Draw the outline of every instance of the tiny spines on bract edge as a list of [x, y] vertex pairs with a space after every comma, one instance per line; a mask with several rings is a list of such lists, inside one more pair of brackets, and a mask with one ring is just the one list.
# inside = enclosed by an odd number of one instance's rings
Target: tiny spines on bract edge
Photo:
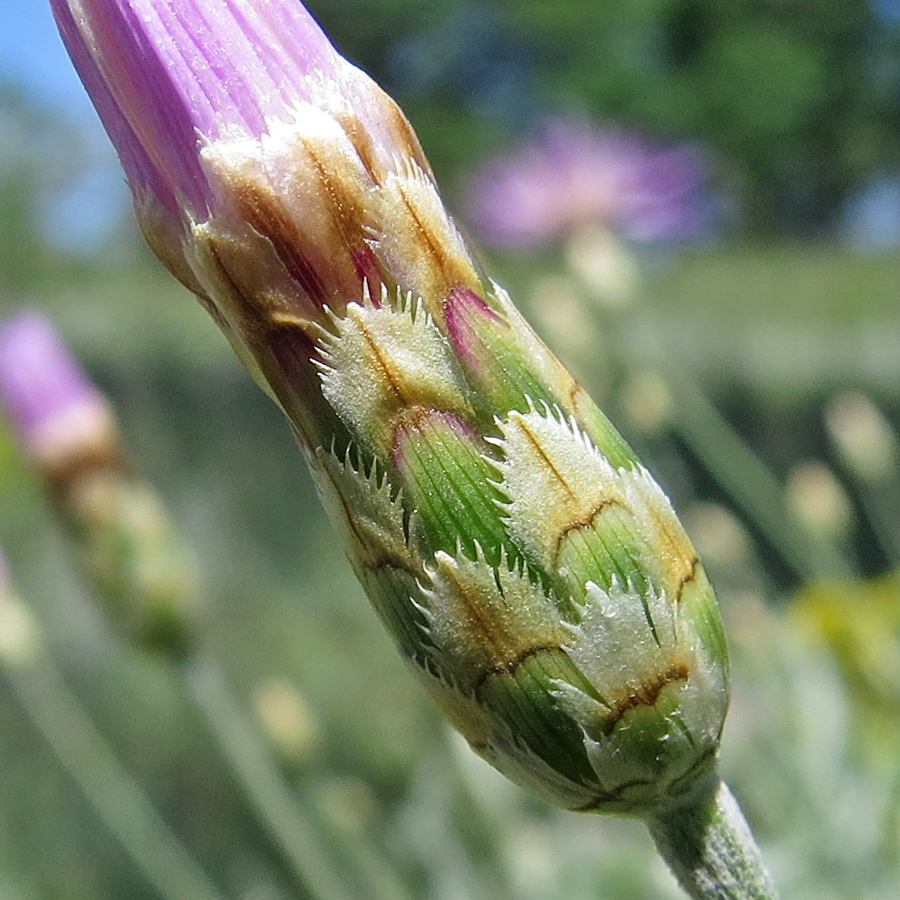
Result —
[[475, 558], [459, 553], [455, 556], [439, 550], [428, 568], [429, 583], [423, 589], [430, 634], [434, 643], [434, 661], [463, 691], [472, 689], [491, 673], [510, 670], [525, 656], [539, 649], [561, 646], [569, 635], [562, 624], [557, 607], [546, 595], [541, 587], [528, 578], [521, 566], [511, 565], [504, 555], [496, 567], [488, 561], [480, 547], [476, 547]]
[[347, 306], [343, 315], [329, 314], [327, 328], [319, 329], [318, 342], [319, 356], [315, 363], [320, 373], [322, 392], [358, 443], [381, 458], [390, 457], [398, 417], [411, 408], [435, 409], [447, 412], [467, 421], [472, 416], [467, 387], [446, 341], [421, 301], [405, 293], [384, 290], [377, 305], [371, 298]]
[[548, 573], [556, 569], [560, 542], [569, 529], [585, 526], [606, 503], [624, 501], [617, 471], [574, 421], [557, 408], [542, 403], [540, 411], [532, 400], [526, 413], [514, 410], [504, 419], [497, 419], [496, 424], [501, 436], [490, 440], [500, 451], [501, 460], [496, 464], [502, 476], [501, 488], [510, 500], [504, 509], [510, 534], [529, 560]]
[[421, 556], [410, 543], [409, 530], [415, 527], [415, 514], [407, 515], [402, 497], [395, 489], [378, 463], [370, 462], [367, 468], [353, 458], [353, 450], [348, 450], [342, 457], [321, 449], [306, 454], [320, 498], [334, 525], [343, 537], [346, 552], [376, 611], [404, 656], [422, 663], [427, 650], [425, 619], [419, 608], [422, 602], [419, 585], [426, 576]]
[[424, 298], [430, 313], [440, 322], [443, 313], [438, 302], [460, 284], [479, 293], [484, 290], [484, 281], [454, 223], [447, 213], [433, 179], [411, 160], [402, 160], [379, 186], [377, 200], [375, 249], [384, 266], [399, 282]]

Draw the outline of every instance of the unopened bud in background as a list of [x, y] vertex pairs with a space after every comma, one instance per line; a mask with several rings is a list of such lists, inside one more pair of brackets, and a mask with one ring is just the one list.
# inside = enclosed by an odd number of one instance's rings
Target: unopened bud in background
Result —
[[128, 471], [112, 408], [62, 341], [49, 320], [35, 312], [25, 312], [0, 324], [0, 402], [27, 458], [43, 478], [86, 570], [119, 624], [139, 640], [173, 649], [187, 641], [187, 621], [194, 603], [193, 573], [172, 532], [171, 524], [155, 492], [132, 477]]
[[107, 401], [64, 345], [48, 319], [36, 312], [26, 311], [0, 324], [0, 402], [29, 459], [49, 481], [63, 491], [87, 469], [119, 469], [122, 463], [120, 448], [112, 411]]
[[866, 395], [856, 392], [847, 392], [835, 396], [829, 403], [826, 409], [825, 420], [829, 435], [846, 464], [851, 467], [857, 475], [869, 481], [876, 481], [896, 474], [900, 459], [900, 446], [897, 435], [879, 409]]

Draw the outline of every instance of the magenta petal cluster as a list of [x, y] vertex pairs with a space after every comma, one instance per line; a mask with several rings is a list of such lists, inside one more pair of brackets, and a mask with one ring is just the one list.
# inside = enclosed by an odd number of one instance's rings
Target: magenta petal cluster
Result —
[[0, 404], [27, 452], [39, 462], [54, 465], [75, 446], [96, 445], [107, 439], [111, 427], [111, 416], [105, 399], [63, 343], [50, 321], [37, 312], [27, 311], [0, 324]]
[[529, 247], [565, 237], [583, 225], [598, 224], [635, 241], [675, 241], [699, 236], [706, 226], [708, 203], [706, 185], [708, 178], [707, 164], [699, 148], [690, 145], [660, 147], [633, 133], [611, 128], [599, 129], [585, 119], [558, 117], [543, 121], [521, 147], [509, 153], [488, 158], [471, 177], [467, 196], [467, 216], [478, 236], [487, 244], [502, 247]]
[[267, 129], [266, 119], [288, 116], [297, 98], [310, 95], [309, 78], [333, 75], [342, 60], [301, 3], [270, 3], [265, 0], [217, 0], [201, 3], [184, 0], [51, 0], [58, 27], [75, 65], [119, 153], [133, 190], [148, 188], [175, 211], [186, 200], [198, 215], [208, 205], [210, 189], [199, 159], [198, 148], [228, 131], [259, 135]]
[[255, 378], [287, 408], [295, 405], [297, 377], [284, 378], [285, 369], [308, 364], [313, 322], [324, 323], [326, 309], [337, 312], [365, 295], [379, 302], [383, 292], [409, 291], [438, 303], [460, 284], [480, 294], [487, 288], [443, 206], [420, 143], [399, 108], [368, 76], [340, 56], [303, 6], [294, 0], [51, 0], [61, 34], [122, 160], [134, 198], [137, 218], [148, 243], [170, 270], [202, 300]]

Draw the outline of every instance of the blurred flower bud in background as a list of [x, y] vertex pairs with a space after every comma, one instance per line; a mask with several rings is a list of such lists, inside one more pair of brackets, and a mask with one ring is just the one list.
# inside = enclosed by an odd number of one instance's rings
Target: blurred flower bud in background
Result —
[[598, 127], [585, 118], [559, 116], [543, 120], [516, 150], [490, 157], [471, 175], [465, 206], [468, 220], [481, 241], [491, 246], [510, 248], [534, 246], [567, 237], [586, 225], [600, 226], [629, 241], [661, 243], [697, 240], [709, 234], [711, 219], [710, 169], [707, 154], [695, 145], [664, 147], [633, 133], [613, 127]]
[[112, 411], [107, 401], [65, 347], [49, 321], [38, 312], [26, 311], [0, 325], [0, 402], [27, 455], [48, 480], [63, 490], [90, 469], [120, 469], [123, 464]]
[[188, 622], [196, 602], [193, 570], [172, 532], [170, 521], [155, 493], [130, 475], [111, 406], [76, 360], [46, 317], [30, 310], [0, 324], [0, 403], [26, 454], [44, 480], [91, 578], [96, 581], [116, 621], [128, 632], [150, 644], [181, 645], [187, 640]]

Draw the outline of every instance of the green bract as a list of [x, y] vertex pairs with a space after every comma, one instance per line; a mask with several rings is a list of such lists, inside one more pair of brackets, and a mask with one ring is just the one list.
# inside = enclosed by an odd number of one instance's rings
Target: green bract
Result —
[[[318, 447], [309, 458], [322, 498], [347, 541], [351, 559], [380, 616], [421, 681], [474, 748], [509, 777], [567, 808], [644, 814], [670, 804], [712, 765], [727, 704], [727, 657], [716, 601], [703, 569], [663, 493], [596, 409], [576, 390], [581, 416], [563, 411], [572, 405], [573, 385], [501, 294], [469, 304], [468, 333], [479, 333], [496, 351], [488, 358], [458, 352], [459, 335], [442, 331], [420, 302], [385, 293], [378, 305], [365, 300], [330, 318], [316, 345], [323, 392], [351, 435], [346, 452]], [[514, 400], [510, 408], [484, 397], [480, 381], [497, 360], [520, 360], [521, 374], [511, 365], [491, 393]], [[533, 367], [528, 369], [524, 347], [534, 350]]]

